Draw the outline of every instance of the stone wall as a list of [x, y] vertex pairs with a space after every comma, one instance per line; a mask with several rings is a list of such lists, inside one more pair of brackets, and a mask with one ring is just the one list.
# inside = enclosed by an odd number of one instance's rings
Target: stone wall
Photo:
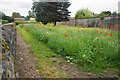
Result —
[[97, 27], [110, 28], [110, 26], [114, 26], [110, 29], [117, 31], [118, 30], [120, 31], [120, 29], [118, 29], [118, 25], [118, 20], [120, 17], [116, 16], [114, 17], [104, 17], [104, 18], [102, 21], [100, 18], [96, 18], [82, 19], [75, 19], [65, 22], [57, 22], [58, 25], [66, 25], [71, 26], [84, 27]]
[[16, 78], [18, 76], [17, 69], [17, 64], [16, 49], [16, 26], [15, 25], [11, 23], [12, 24], [7, 24], [0, 26], [0, 32], [1, 30], [0, 37], [1, 35], [0, 42], [0, 47], [1, 45], [0, 50], [0, 56], [1, 60], [0, 69], [0, 75], [1, 73], [0, 78]]

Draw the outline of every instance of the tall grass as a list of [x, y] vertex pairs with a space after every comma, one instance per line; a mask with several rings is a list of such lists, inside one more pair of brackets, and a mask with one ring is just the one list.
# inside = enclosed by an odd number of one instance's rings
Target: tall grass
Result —
[[[118, 40], [118, 33], [113, 31], [104, 29], [96, 28], [79, 28], [71, 27], [61, 26], [57, 25], [56, 27], [52, 27], [52, 25], [45, 25], [47, 26], [41, 25], [22, 25], [23, 29], [30, 33], [31, 34], [37, 39], [40, 41], [44, 42], [47, 46], [53, 50], [58, 54], [60, 54], [64, 57], [69, 57], [73, 58], [73, 62], [75, 62], [75, 60], [79, 60], [76, 63], [81, 66], [81, 63], [85, 65], [82, 66], [87, 66], [97, 68], [103, 68], [114, 67], [118, 67], [120, 59], [118, 55], [118, 45], [119, 47]], [[108, 36], [111, 34], [113, 34], [113, 36]], [[96, 32], [99, 31], [98, 33]], [[101, 34], [99, 33], [102, 32]], [[106, 33], [108, 34], [105, 34]]]

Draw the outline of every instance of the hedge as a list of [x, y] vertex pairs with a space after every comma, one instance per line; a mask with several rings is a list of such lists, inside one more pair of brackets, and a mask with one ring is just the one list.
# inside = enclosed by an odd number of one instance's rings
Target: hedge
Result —
[[7, 20], [0, 20], [1, 23], [2, 21], [2, 24], [6, 24], [10, 22]]
[[16, 22], [15, 21], [16, 25], [23, 24], [41, 24], [38, 22]]

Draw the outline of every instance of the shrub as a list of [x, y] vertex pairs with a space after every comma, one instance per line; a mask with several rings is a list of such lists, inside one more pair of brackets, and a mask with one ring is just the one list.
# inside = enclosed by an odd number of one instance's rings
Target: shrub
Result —
[[2, 21], [2, 24], [6, 24], [10, 22], [7, 20], [0, 20], [1, 23]]
[[16, 22], [15, 21], [16, 25], [23, 24], [42, 24], [38, 22]]
[[104, 18], [104, 16], [100, 16], [100, 19], [103, 20]]

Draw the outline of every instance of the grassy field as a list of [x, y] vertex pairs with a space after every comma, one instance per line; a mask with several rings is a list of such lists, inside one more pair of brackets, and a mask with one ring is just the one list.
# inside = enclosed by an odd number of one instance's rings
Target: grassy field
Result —
[[[68, 63], [72, 63], [77, 64], [80, 69], [84, 71], [93, 72], [101, 72], [109, 70], [112, 70], [117, 72], [119, 71], [118, 68], [120, 68], [120, 66], [118, 66], [120, 63], [120, 59], [118, 55], [118, 45], [119, 47], [118, 40], [118, 32], [111, 31], [111, 30], [96, 28], [79, 28], [75, 27], [63, 26], [58, 25], [54, 27], [50, 24], [46, 25], [40, 24], [28, 24], [24, 25], [25, 24], [20, 25], [19, 30], [21, 30], [21, 29], [25, 31], [29, 34], [35, 37], [30, 39], [32, 40], [26, 42], [32, 43], [30, 42], [34, 42], [33, 46], [34, 45], [37, 45], [32, 47], [31, 46], [31, 50], [39, 55], [41, 55], [38, 50], [42, 48], [38, 42], [42, 42], [47, 46], [52, 50], [54, 51], [54, 55], [58, 55], [58, 54], [64, 57]], [[48, 49], [49, 55], [52, 55], [52, 53]], [[38, 48], [39, 46], [39, 49]]]

